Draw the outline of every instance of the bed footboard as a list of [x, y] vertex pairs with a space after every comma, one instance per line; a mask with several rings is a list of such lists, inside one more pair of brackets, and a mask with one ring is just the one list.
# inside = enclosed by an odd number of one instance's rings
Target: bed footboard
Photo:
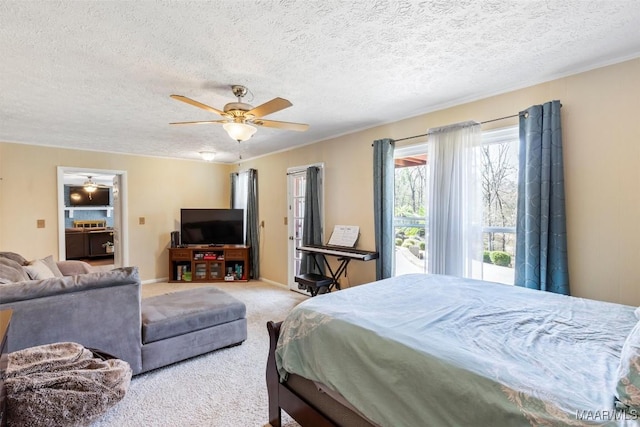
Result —
[[270, 344], [266, 370], [266, 380], [268, 393], [269, 407], [269, 424], [273, 427], [281, 427], [281, 410], [284, 410], [302, 426], [323, 427], [337, 427], [334, 423], [288, 387], [284, 384], [280, 384], [275, 358], [275, 352], [280, 332], [281, 322], [275, 323], [269, 320], [267, 327], [270, 339]]
[[280, 331], [281, 322], [275, 323], [270, 320], [267, 324], [267, 329], [269, 334], [270, 342], [269, 350], [266, 369], [266, 380], [268, 393], [269, 407], [269, 424], [273, 427], [281, 427], [281, 412], [278, 400], [279, 378], [275, 358], [275, 351]]

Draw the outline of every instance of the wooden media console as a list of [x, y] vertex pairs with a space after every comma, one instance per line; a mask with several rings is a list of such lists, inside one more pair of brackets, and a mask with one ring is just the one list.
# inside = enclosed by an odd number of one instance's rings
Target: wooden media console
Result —
[[249, 254], [251, 246], [239, 245], [223, 245], [219, 246], [205, 246], [181, 248], [169, 248], [169, 282], [182, 282], [245, 281], [249, 281], [250, 265]]

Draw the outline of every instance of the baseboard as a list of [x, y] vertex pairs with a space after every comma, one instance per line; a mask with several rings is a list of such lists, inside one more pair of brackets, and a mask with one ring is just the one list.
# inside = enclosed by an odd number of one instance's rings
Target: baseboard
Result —
[[288, 289], [288, 286], [284, 284], [267, 279], [263, 277], [260, 277], [259, 280], [264, 282], [267, 283], [278, 286], [283, 287]]
[[140, 282], [143, 284], [147, 284], [163, 282], [168, 282], [169, 278], [167, 277], [162, 277], [164, 278], [159, 278], [147, 280]]

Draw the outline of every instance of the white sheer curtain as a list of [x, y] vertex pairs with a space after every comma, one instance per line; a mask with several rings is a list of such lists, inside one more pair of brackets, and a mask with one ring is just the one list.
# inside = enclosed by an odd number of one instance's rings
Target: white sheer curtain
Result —
[[444, 274], [462, 277], [482, 278], [482, 215], [478, 151], [481, 141], [480, 124], [475, 122], [465, 122], [429, 130], [429, 154], [428, 161], [430, 165], [428, 223], [428, 272], [436, 274]]
[[237, 209], [245, 209], [245, 211], [247, 207], [248, 185], [248, 175], [247, 171], [243, 171], [236, 173], [234, 178], [235, 180], [235, 187], [232, 196], [232, 208]]
[[[244, 223], [247, 224], [247, 212], [248, 190], [248, 171], [243, 171], [232, 174], [231, 193], [231, 209], [244, 209]], [[245, 225], [244, 235], [245, 233], [244, 239], [246, 242], [246, 236], [247, 228]]]

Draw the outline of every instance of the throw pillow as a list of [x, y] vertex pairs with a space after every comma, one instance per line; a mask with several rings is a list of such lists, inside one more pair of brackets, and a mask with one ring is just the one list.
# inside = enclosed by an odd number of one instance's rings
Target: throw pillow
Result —
[[20, 265], [23, 265], [27, 264], [27, 260], [25, 258], [18, 254], [13, 252], [0, 252], [0, 257], [5, 258], [7, 258], [16, 262]]
[[12, 283], [17, 282], [25, 281], [29, 280], [29, 278], [22, 266], [17, 262], [11, 259], [3, 257], [0, 257], [0, 284]]
[[626, 339], [622, 349], [617, 372], [616, 399], [625, 407], [631, 407], [640, 408], [640, 322], [638, 322], [631, 331]]
[[41, 260], [44, 262], [54, 275], [56, 277], [63, 277], [63, 275], [59, 268], [58, 268], [57, 264], [53, 259], [52, 255], [50, 255], [45, 258]]
[[31, 279], [34, 280], [47, 279], [56, 277], [51, 270], [43, 260], [34, 260], [24, 267], [24, 268]]

